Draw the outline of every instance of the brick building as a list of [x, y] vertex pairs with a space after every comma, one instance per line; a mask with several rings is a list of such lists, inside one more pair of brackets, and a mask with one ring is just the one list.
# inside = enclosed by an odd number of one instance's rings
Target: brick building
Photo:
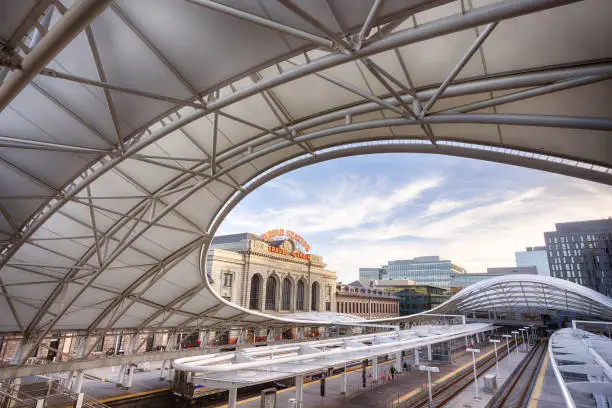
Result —
[[353, 283], [346, 285], [340, 283], [336, 285], [336, 306], [337, 312], [351, 314], [371, 319], [399, 316], [399, 299], [391, 292], [365, 286], [357, 280]]

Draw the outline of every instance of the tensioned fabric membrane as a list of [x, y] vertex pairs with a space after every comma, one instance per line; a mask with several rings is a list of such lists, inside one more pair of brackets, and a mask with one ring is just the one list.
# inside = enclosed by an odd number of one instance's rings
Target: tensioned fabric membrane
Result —
[[99, 334], [114, 328], [137, 329], [211, 327], [229, 321], [244, 324], [271, 321], [269, 316], [237, 310], [211, 294], [199, 266], [199, 247], [206, 247], [221, 221], [237, 202], [262, 183], [293, 169], [338, 157], [370, 153], [413, 152], [461, 156], [540, 169], [612, 185], [612, 49], [610, 45], [612, 4], [607, 0], [357, 0], [266, 0], [262, 1], [156, 0], [0, 0], [0, 267], [0, 332], [24, 334], [33, 348], [44, 336], [57, 330], [85, 330]]

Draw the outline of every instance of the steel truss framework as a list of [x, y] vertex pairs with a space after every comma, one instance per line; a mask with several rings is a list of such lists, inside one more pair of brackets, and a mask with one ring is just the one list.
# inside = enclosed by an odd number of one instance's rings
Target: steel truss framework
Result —
[[447, 313], [451, 310], [456, 313], [483, 312], [490, 311], [502, 315], [527, 313], [528, 314], [546, 314], [552, 311], [565, 312], [571, 315], [596, 316], [606, 320], [612, 320], [612, 300], [608, 297], [590, 289], [574, 283], [560, 279], [535, 275], [515, 275], [498, 277], [479, 282], [464, 289], [443, 304], [431, 311], [437, 313]]
[[[258, 186], [287, 171], [324, 160], [351, 155], [388, 152], [411, 152], [456, 155], [540, 169], [612, 185], [611, 111], [612, 67], [607, 39], [612, 33], [602, 16], [609, 15], [611, 4], [602, 0], [523, 0], [477, 1], [421, 0], [354, 3], [340, 0], [316, 3], [285, 0], [251, 4], [202, 0], [165, 2], [154, 6], [133, 2], [80, 0], [67, 8], [59, 1], [40, 3], [0, 18], [0, 40], [3, 44], [0, 96], [0, 170], [4, 178], [0, 191], [0, 305], [6, 312], [0, 319], [0, 332], [18, 332], [28, 340], [21, 355], [22, 364], [41, 339], [55, 330], [81, 330], [99, 335], [117, 328], [138, 329], [218, 327], [274, 323], [274, 317], [237, 309], [211, 293], [200, 267], [198, 248], [206, 248], [220, 223], [237, 202]], [[568, 24], [578, 33], [573, 42], [563, 41]]]

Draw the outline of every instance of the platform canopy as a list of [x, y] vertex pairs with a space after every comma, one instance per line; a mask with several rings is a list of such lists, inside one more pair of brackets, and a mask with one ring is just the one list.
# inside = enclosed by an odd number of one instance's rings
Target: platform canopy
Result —
[[84, 330], [100, 334], [117, 327], [135, 330], [213, 326], [230, 322], [259, 323], [274, 320], [268, 316], [237, 309], [212, 296], [200, 271], [198, 248], [207, 245], [227, 213], [249, 192], [274, 177], [297, 168], [333, 158], [370, 153], [411, 152], [461, 156], [545, 170], [612, 185], [612, 48], [611, 3], [607, 0], [269, 0], [259, 1], [159, 0], [0, 0], [0, 311], [0, 332], [24, 334], [33, 347], [45, 336], [57, 330]]
[[587, 287], [565, 280], [546, 276], [517, 274], [492, 278], [474, 284], [462, 290], [446, 302], [429, 312], [434, 313], [450, 313], [495, 312], [502, 315], [510, 313], [521, 314], [549, 314], [553, 312], [564, 312], [570, 315], [587, 316], [612, 321], [612, 299]]
[[[566, 406], [570, 408], [604, 406], [612, 396], [612, 350], [612, 340], [608, 337], [583, 330], [572, 328], [564, 328], [553, 333], [548, 346], [548, 356]], [[603, 332], [609, 331], [604, 327], [611, 323], [604, 323], [598, 329]]]

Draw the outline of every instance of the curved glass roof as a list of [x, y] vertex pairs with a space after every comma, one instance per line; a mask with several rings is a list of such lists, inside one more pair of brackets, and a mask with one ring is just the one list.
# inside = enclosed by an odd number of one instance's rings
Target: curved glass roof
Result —
[[612, 80], [609, 16], [612, 4], [605, 0], [473, 0], [301, 1], [118, 0], [0, 1], [0, 175], [0, 308], [11, 312], [0, 315], [0, 332], [17, 332], [36, 340], [56, 329], [102, 331], [117, 328], [178, 328], [240, 320], [261, 322], [273, 319], [222, 305], [209, 293], [199, 267], [198, 249], [209, 242], [221, 221], [236, 203], [257, 186], [286, 171], [336, 157], [379, 152], [412, 152], [454, 155], [529, 167], [612, 184]]

